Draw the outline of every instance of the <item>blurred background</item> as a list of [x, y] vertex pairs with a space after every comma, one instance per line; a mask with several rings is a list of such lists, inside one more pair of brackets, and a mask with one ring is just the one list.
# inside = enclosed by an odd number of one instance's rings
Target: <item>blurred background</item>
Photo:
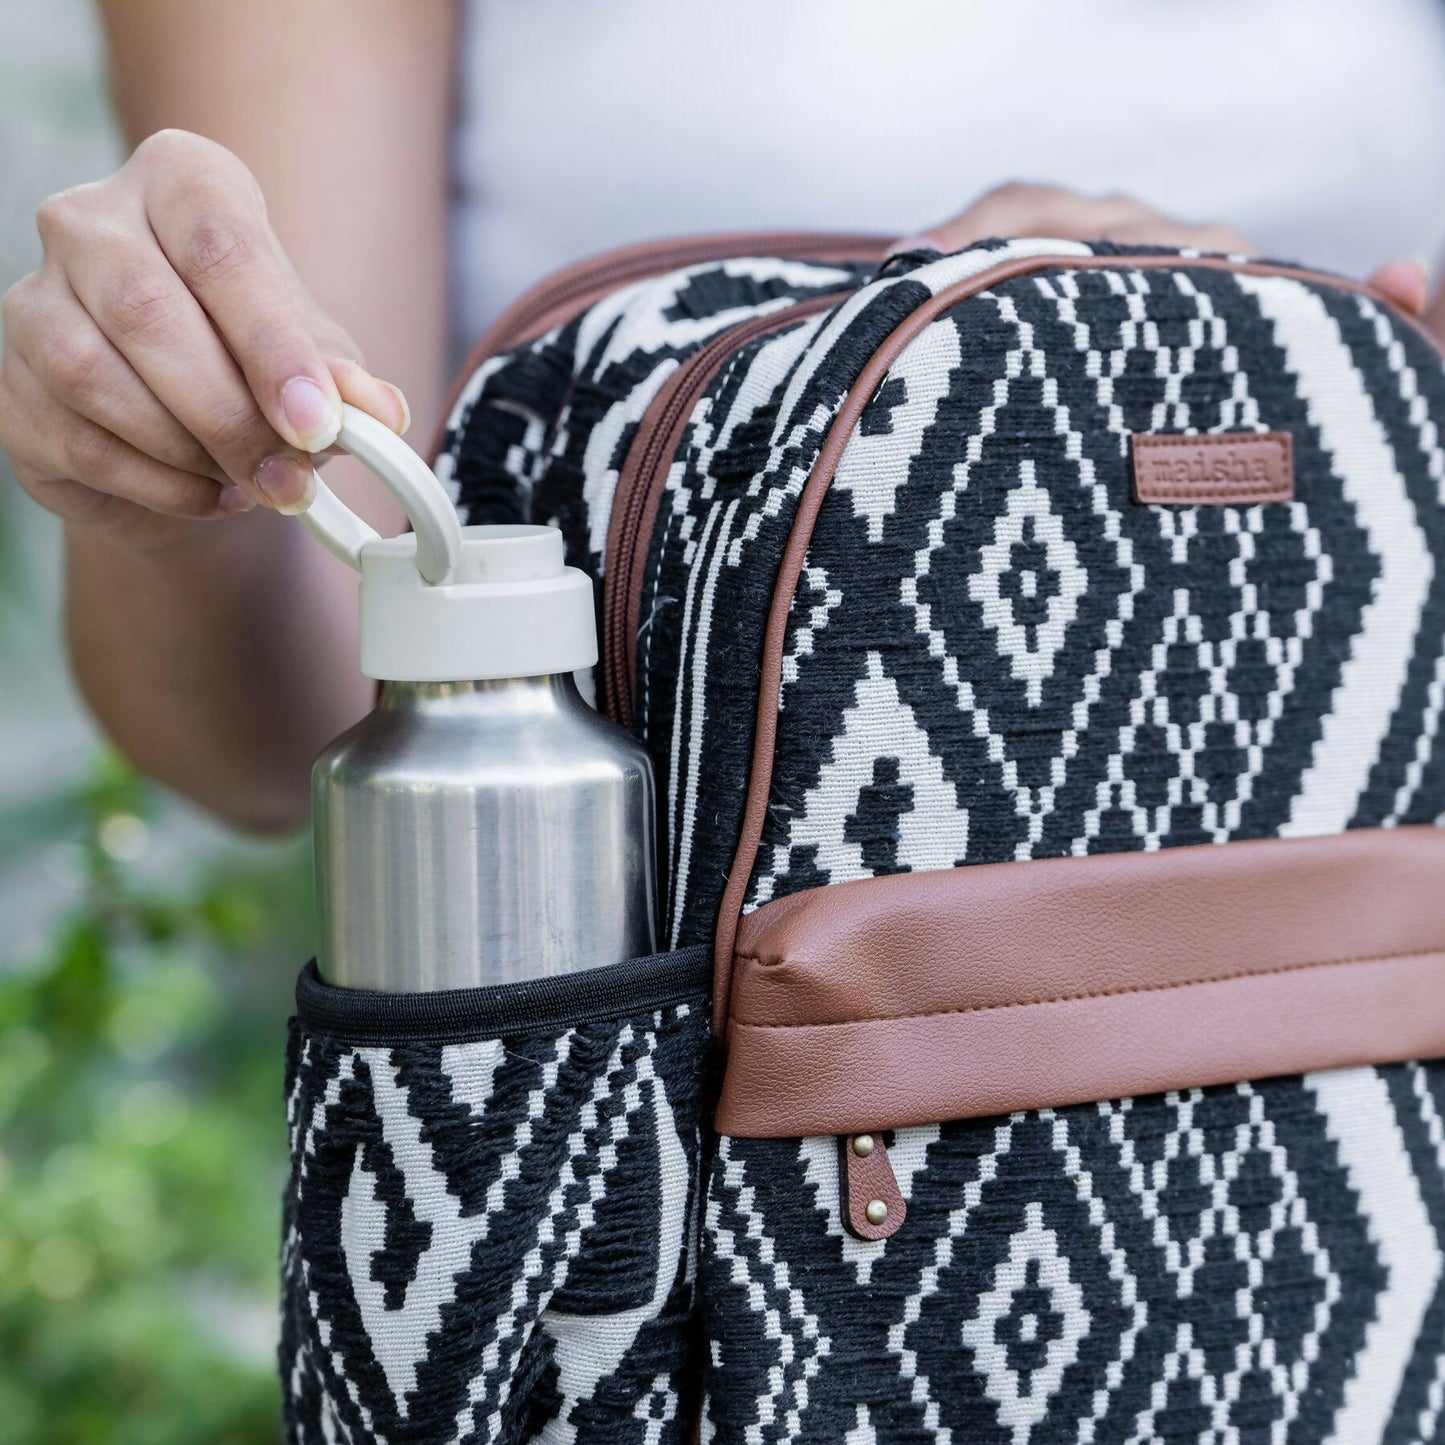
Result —
[[[278, 1439], [279, 1403], [274, 1379], [275, 1297], [285, 1139], [281, 1092], [285, 1029], [296, 968], [310, 954], [309, 851], [304, 840], [249, 845], [142, 783], [105, 749], [68, 682], [61, 644], [58, 525], [19, 492], [0, 452], [0, 1442], [34, 1445], [239, 1445]], [[99, 40], [88, 0], [0, 0], [0, 292], [39, 262], [33, 215], [45, 195], [111, 171], [120, 159], [104, 91]]]

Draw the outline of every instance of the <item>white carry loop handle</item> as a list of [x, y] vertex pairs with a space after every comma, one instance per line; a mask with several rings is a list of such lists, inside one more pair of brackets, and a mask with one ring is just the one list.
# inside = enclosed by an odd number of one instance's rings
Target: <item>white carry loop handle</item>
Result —
[[519, 524], [462, 526], [447, 491], [422, 458], [382, 423], [347, 405], [336, 444], [364, 462], [401, 501], [414, 533], [385, 539], [352, 512], [317, 476], [314, 499], [299, 519], [323, 546], [360, 572], [360, 661], [363, 674], [381, 680], [436, 682], [514, 678], [575, 671], [593, 666], [597, 659], [596, 619], [591, 578], [565, 563], [563, 537], [556, 527]]
[[[428, 584], [445, 584], [454, 578], [461, 555], [462, 538], [459, 520], [451, 500], [427, 463], [385, 424], [353, 406], [344, 404], [336, 445], [358, 458], [384, 482], [402, 504], [416, 537], [416, 567]], [[315, 497], [300, 519], [310, 533], [332, 553], [358, 571], [361, 567], [360, 552], [366, 544], [380, 540], [379, 534], [353, 512], [315, 475]]]

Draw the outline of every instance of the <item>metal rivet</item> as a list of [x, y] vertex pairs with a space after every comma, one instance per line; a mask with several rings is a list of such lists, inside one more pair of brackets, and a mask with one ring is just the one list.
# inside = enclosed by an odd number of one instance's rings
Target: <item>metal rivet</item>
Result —
[[873, 1136], [865, 1133], [854, 1137], [851, 1144], [852, 1151], [857, 1157], [864, 1158], [870, 1156], [874, 1149], [875, 1143]]
[[868, 1203], [865, 1210], [865, 1215], [869, 1223], [875, 1226], [881, 1225], [886, 1221], [888, 1214], [888, 1207], [883, 1201], [874, 1199]]

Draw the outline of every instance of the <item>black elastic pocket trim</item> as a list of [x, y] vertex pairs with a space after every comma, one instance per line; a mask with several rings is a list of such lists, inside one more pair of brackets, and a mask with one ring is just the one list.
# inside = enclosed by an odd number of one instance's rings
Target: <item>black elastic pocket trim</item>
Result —
[[712, 973], [711, 948], [705, 944], [570, 974], [492, 986], [432, 992], [393, 994], [336, 987], [322, 980], [313, 959], [299, 975], [296, 994], [297, 1016], [305, 1029], [338, 1037], [352, 1043], [453, 1042], [622, 1018], [708, 996]]

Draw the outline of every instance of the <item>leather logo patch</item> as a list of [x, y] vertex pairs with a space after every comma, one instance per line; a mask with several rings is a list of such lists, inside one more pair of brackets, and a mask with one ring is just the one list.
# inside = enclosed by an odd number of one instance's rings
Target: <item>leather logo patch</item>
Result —
[[1292, 437], [1286, 432], [1195, 435], [1134, 435], [1131, 440], [1134, 498], [1139, 503], [1188, 506], [1207, 505], [1245, 505], [1293, 500]]

